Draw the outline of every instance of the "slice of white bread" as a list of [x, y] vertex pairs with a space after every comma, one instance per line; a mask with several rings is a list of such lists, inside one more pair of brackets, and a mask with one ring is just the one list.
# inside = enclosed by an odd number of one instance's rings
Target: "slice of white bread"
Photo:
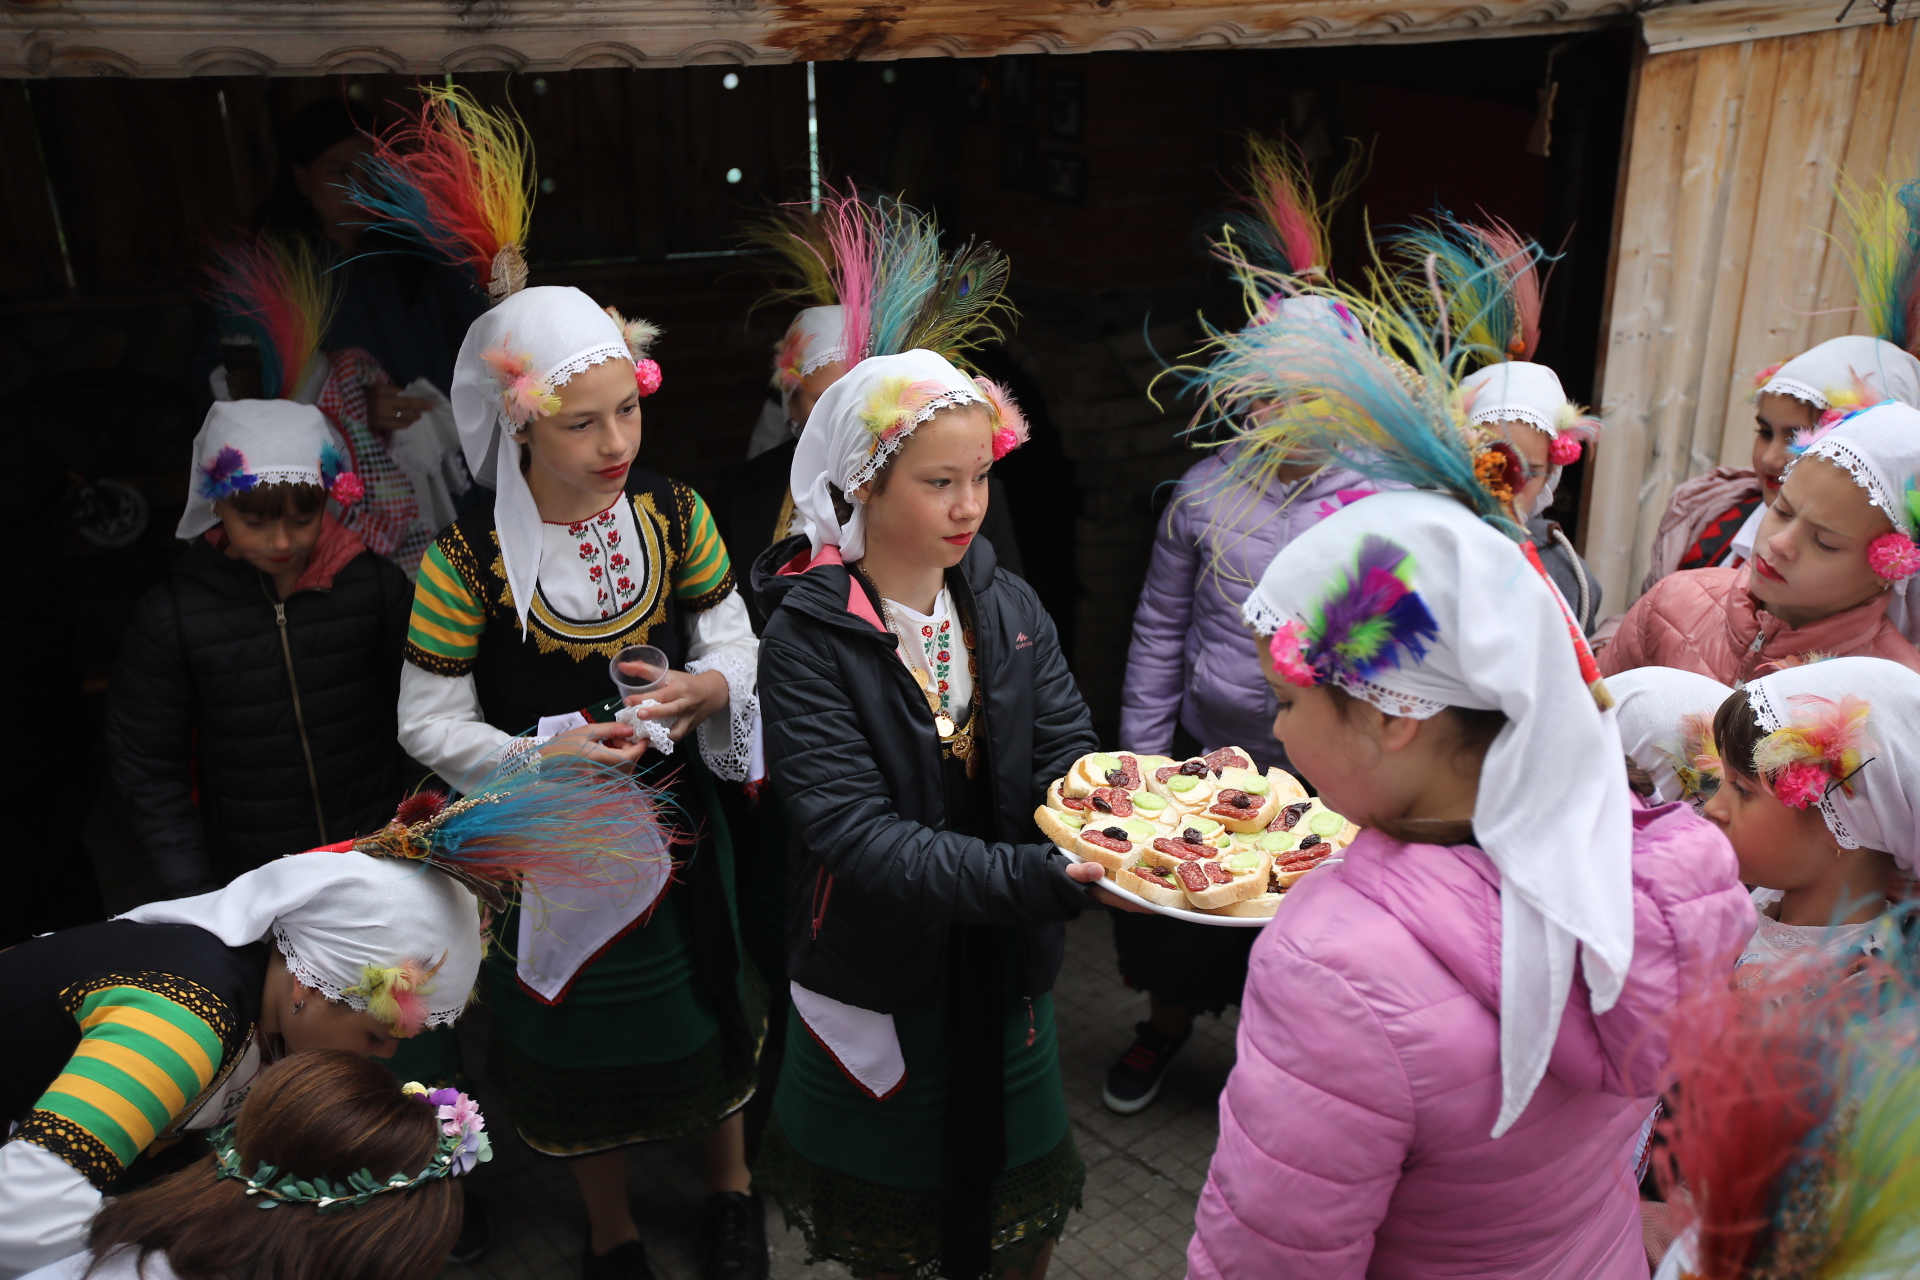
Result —
[[1283, 898], [1282, 893], [1262, 892], [1251, 897], [1216, 909], [1212, 914], [1246, 918], [1270, 918], [1277, 910]]
[[[1151, 826], [1138, 819], [1115, 819], [1104, 822], [1089, 821], [1077, 835], [1072, 846], [1073, 851], [1084, 859], [1098, 863], [1111, 873], [1139, 863], [1151, 837]], [[1109, 833], [1114, 830], [1126, 832], [1125, 849], [1109, 848], [1107, 842], [1113, 839]], [[1091, 833], [1103, 837], [1097, 841], [1088, 838]]]
[[1123, 869], [1113, 874], [1114, 883], [1119, 887], [1154, 905], [1185, 908], [1188, 904], [1186, 893], [1166, 873], [1156, 874], [1154, 868], [1140, 867]]
[[1145, 784], [1137, 758], [1130, 753], [1095, 752], [1077, 759], [1062, 781], [1063, 794], [1080, 798], [1087, 796], [1097, 787], [1120, 786], [1133, 791]]
[[1266, 892], [1272, 863], [1271, 856], [1254, 850], [1229, 855], [1211, 864], [1220, 868], [1230, 878], [1224, 883], [1214, 883], [1201, 890], [1187, 888], [1188, 898], [1196, 909], [1213, 910]]
[[1265, 772], [1273, 793], [1281, 806], [1308, 799], [1309, 795], [1304, 785], [1292, 774], [1283, 769], [1272, 767]]
[[1076, 842], [1080, 833], [1082, 815], [1074, 811], [1041, 806], [1035, 810], [1034, 819], [1042, 834], [1061, 848], [1077, 852]]

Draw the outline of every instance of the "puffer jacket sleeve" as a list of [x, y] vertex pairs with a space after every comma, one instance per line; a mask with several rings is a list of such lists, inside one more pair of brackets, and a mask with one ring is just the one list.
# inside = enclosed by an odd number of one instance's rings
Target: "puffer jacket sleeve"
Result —
[[149, 863], [164, 897], [187, 896], [214, 888], [211, 855], [192, 795], [192, 744], [195, 721], [194, 691], [186, 653], [181, 650], [177, 591], [163, 583], [139, 601], [122, 642], [110, 683], [106, 722], [112, 774], [122, 796], [141, 852]]
[[1653, 640], [1651, 633], [1657, 621], [1655, 601], [1660, 588], [1657, 584], [1654, 591], [1642, 595], [1629, 609], [1611, 640], [1595, 656], [1603, 676], [1654, 664], [1658, 661], [1652, 655]]
[[1630, 1097], [1650, 1097], [1664, 1087], [1670, 1019], [1680, 1002], [1709, 984], [1725, 984], [1736, 956], [1755, 928], [1755, 910], [1739, 879], [1737, 858], [1725, 835], [1709, 821], [1679, 803], [1637, 812], [1633, 864], [1635, 935], [1634, 961], [1620, 996], [1610, 1010], [1593, 1018], [1608, 1072], [1601, 1088]]
[[1188, 1275], [1196, 1279], [1261, 1277], [1339, 1280], [1367, 1275], [1376, 1230], [1386, 1214], [1416, 1130], [1413, 1090], [1378, 1014], [1337, 971], [1275, 946], [1271, 935], [1255, 948], [1243, 998], [1236, 1062], [1221, 1098], [1218, 1143], [1196, 1213], [1196, 1231], [1188, 1249]]
[[1123, 684], [1119, 740], [1122, 747], [1145, 753], [1169, 754], [1187, 680], [1186, 641], [1192, 622], [1200, 551], [1192, 535], [1191, 503], [1182, 484], [1159, 521], [1148, 570], [1136, 609]]
[[820, 855], [829, 874], [929, 924], [1036, 925], [1070, 920], [1090, 903], [1080, 886], [1064, 874], [1069, 861], [1048, 844], [985, 843], [977, 838], [933, 829], [898, 816], [854, 705], [849, 685], [833, 658], [787, 638], [772, 624], [760, 648], [762, 669], [781, 674], [760, 684], [768, 758], [798, 840]]

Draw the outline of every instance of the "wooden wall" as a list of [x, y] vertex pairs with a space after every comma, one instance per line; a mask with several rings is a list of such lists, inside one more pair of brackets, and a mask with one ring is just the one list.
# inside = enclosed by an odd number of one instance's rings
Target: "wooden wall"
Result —
[[1844, 218], [1834, 198], [1834, 178], [1843, 170], [1857, 179], [1913, 177], [1920, 159], [1920, 25], [1908, 21], [1644, 54], [1637, 70], [1602, 378], [1606, 434], [1595, 456], [1584, 549], [1610, 600], [1625, 608], [1645, 573], [1650, 542], [1674, 485], [1717, 465], [1749, 464], [1754, 378], [1759, 371], [1832, 336], [1863, 331], [1843, 250]]

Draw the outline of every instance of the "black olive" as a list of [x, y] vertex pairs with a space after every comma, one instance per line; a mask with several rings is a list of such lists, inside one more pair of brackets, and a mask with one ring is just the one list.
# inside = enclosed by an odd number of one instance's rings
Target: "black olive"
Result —
[[1097, 795], [1091, 798], [1091, 803], [1092, 807], [1102, 812], [1112, 813], [1112, 806], [1109, 801]]
[[1179, 772], [1188, 776], [1203, 777], [1209, 772], [1208, 766], [1202, 760], [1189, 760], [1180, 766]]
[[1325, 843], [1324, 839], [1320, 836], [1316, 834], [1310, 834], [1302, 840], [1298, 848], [1303, 851], [1313, 848]]
[[1189, 827], [1182, 830], [1181, 834], [1181, 838], [1190, 843], [1198, 844], [1203, 843], [1203, 837], [1201, 832], [1197, 829]]
[[1121, 786], [1127, 776], [1124, 767], [1110, 770], [1106, 772], [1105, 777], [1110, 786]]
[[1312, 800], [1293, 803], [1287, 806], [1282, 810], [1277, 827], [1280, 831], [1290, 831], [1312, 806]]

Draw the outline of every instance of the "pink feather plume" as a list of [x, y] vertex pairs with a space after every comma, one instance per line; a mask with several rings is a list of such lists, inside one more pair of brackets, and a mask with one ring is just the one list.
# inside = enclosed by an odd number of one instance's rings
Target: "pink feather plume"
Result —
[[987, 399], [992, 412], [995, 429], [993, 437], [993, 458], [997, 461], [1028, 441], [1030, 434], [1029, 424], [1009, 392], [1002, 385], [983, 377], [977, 377], [973, 380]]
[[1543, 293], [1541, 281], [1526, 239], [1500, 219], [1490, 219], [1486, 225], [1472, 225], [1468, 228], [1504, 263], [1511, 278], [1511, 296], [1519, 317], [1521, 350], [1509, 352], [1510, 357], [1517, 360], [1531, 360], [1539, 345]]

